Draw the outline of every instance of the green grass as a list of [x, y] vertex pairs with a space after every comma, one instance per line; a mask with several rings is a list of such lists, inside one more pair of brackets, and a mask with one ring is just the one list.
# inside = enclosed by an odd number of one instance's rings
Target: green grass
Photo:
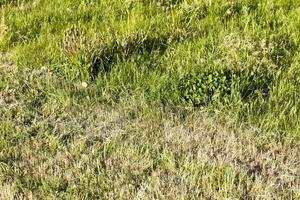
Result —
[[[238, 70], [241, 77], [233, 84], [239, 88], [232, 88], [230, 92], [229, 105], [225, 105], [224, 109], [232, 112], [231, 108], [245, 120], [268, 129], [287, 131], [297, 134], [299, 127], [298, 103], [295, 96], [298, 92], [291, 89], [297, 87], [297, 80], [291, 77], [290, 81], [282, 82], [283, 77], [287, 77], [297, 71], [299, 59], [298, 53], [299, 47], [299, 5], [298, 1], [264, 1], [239, 1], [235, 3], [219, 1], [214, 1], [211, 6], [207, 2], [187, 1], [147, 1], [143, 2], [135, 1], [93, 1], [89, 2], [81, 1], [54, 1], [50, 3], [45, 1], [21, 1], [2, 4], [3, 27], [1, 43], [3, 51], [11, 53], [12, 60], [19, 66], [28, 66], [38, 68], [42, 66], [46, 66], [70, 80], [84, 80], [95, 86], [100, 94], [107, 93], [118, 99], [122, 93], [129, 93], [136, 91], [145, 96], [151, 101], [162, 102], [169, 105], [186, 106], [180, 91], [180, 79], [195, 74], [222, 69], [227, 70], [229, 74], [235, 74]], [[256, 85], [248, 85], [251, 80], [257, 81]], [[211, 99], [201, 104], [212, 105]], [[203, 93], [202, 98], [213, 95]], [[260, 93], [266, 93], [260, 98]]]
[[207, 1], [185, 0], [105, 0], [101, 1], [91, 0], [0, 0], [1, 11], [0, 30], [0, 183], [0, 198], [35, 199], [206, 199], [240, 198], [245, 199], [300, 198], [298, 177], [300, 173], [299, 163], [300, 105], [300, 57], [299, 53], [300, 35], [300, 2], [296, 0], [247, 0], [229, 1], [217, 0]]

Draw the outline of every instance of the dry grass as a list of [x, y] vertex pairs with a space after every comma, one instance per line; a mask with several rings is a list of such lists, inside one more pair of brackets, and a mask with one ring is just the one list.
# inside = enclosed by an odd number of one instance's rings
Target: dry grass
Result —
[[[216, 114], [212, 114], [202, 111], [186, 111], [179, 109], [176, 113], [169, 111], [162, 111], [154, 106], [145, 107], [140, 105], [142, 101], [126, 100], [113, 106], [106, 106], [98, 104], [69, 104], [62, 113], [57, 111], [47, 115], [47, 111], [58, 109], [57, 105], [50, 101], [42, 106], [45, 116], [23, 109], [27, 106], [25, 97], [16, 97], [17, 89], [15, 93], [1, 92], [1, 98], [10, 96], [11, 101], [1, 101], [1, 128], [1, 163], [0, 174], [2, 199], [160, 199], [279, 199], [293, 199], [300, 198], [300, 162], [300, 145], [298, 140], [287, 141], [284, 136], [276, 133], [270, 133], [238, 123], [233, 119]], [[47, 72], [36, 70], [25, 72], [29, 78], [29, 82], [39, 78], [54, 77]], [[17, 111], [13, 119], [8, 117], [13, 110]], [[30, 119], [27, 115], [33, 115]], [[9, 103], [4, 106], [3, 102]]]

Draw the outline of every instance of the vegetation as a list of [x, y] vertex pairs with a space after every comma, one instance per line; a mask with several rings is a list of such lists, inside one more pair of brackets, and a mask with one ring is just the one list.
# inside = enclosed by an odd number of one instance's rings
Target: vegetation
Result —
[[99, 0], [0, 0], [1, 11], [0, 36], [0, 199], [222, 199], [278, 199], [300, 199], [300, 150], [300, 54], [300, 2], [296, 0], [237, 0], [233, 1], [215, 0]]

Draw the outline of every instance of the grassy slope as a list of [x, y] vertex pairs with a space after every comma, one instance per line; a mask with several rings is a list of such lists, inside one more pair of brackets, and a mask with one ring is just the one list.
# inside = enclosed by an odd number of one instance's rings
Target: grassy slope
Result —
[[[254, 198], [259, 196], [270, 199], [275, 196], [283, 198], [299, 198], [299, 97], [299, 22], [300, 6], [297, 0], [241, 1], [234, 3], [214, 0], [211, 6], [205, 1], [80, 1], [72, 0], [60, 1], [29, 0], [25, 1], [0, 1], [2, 16], [0, 34], [0, 44], [2, 51], [0, 73], [0, 163], [1, 197], [88, 199], [93, 198], [138, 198], [187, 199], [200, 197], [217, 199], [224, 198]], [[228, 94], [222, 93], [225, 87]], [[87, 88], [81, 82], [87, 82]], [[195, 86], [203, 90], [194, 90]]]

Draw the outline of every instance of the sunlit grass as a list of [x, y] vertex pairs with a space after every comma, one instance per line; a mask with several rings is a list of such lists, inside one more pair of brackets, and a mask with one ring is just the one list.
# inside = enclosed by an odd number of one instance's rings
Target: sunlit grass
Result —
[[109, 0], [98, 1], [90, 0], [18, 0], [0, 1], [1, 8], [0, 31], [0, 182], [1, 198], [36, 198], [91, 199], [95, 198], [114, 199], [191, 199], [206, 198], [210, 199], [239, 198], [299, 198], [298, 173], [300, 117], [299, 85], [300, 3], [296, 0], [253, 0], [230, 1], [216, 0], [209, 1], [183, 0], [162, 1], [158, 0], [137, 1]]

